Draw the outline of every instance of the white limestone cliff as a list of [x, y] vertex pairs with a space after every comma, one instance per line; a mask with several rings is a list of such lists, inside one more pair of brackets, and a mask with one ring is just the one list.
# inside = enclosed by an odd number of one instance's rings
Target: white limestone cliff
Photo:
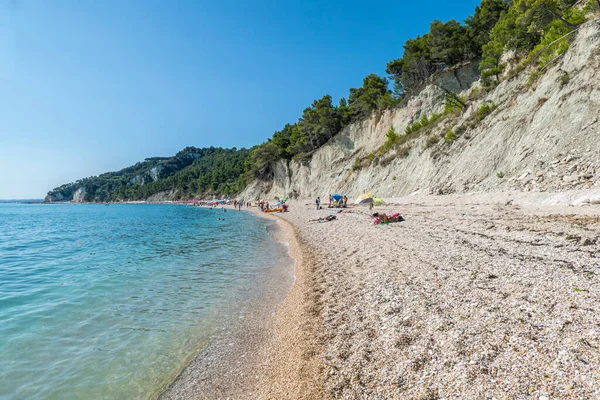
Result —
[[[423, 115], [430, 115], [443, 109], [443, 92], [435, 86], [429, 86], [405, 106], [374, 115], [369, 119], [347, 127], [327, 144], [317, 150], [308, 162], [280, 161], [275, 165], [273, 180], [252, 182], [239, 197], [250, 199], [290, 196], [301, 198], [311, 198], [337, 192], [353, 197], [370, 190], [382, 197], [394, 197], [418, 192], [435, 194], [481, 191], [561, 191], [573, 189], [600, 188], [600, 22], [594, 21], [582, 27], [567, 53], [544, 73], [532, 87], [528, 85], [529, 71], [524, 71], [513, 78], [505, 80], [482, 98], [470, 101], [469, 106], [457, 120], [444, 118], [427, 133], [411, 141], [407, 156], [404, 149], [391, 151], [373, 162], [365, 161], [361, 168], [353, 168], [356, 159], [377, 151], [385, 141], [387, 132], [392, 125], [398, 133], [403, 134], [405, 127]], [[440, 78], [442, 84], [473, 98], [473, 92], [480, 84], [473, 79], [474, 70], [468, 66], [447, 73]], [[491, 115], [459, 134], [458, 127], [471, 121], [483, 103], [493, 104], [497, 107]], [[443, 138], [450, 129], [458, 132], [455, 140], [447, 143]]]

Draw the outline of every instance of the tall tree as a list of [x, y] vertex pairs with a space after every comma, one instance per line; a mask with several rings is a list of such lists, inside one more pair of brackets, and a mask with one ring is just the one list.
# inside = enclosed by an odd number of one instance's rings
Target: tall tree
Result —
[[381, 106], [385, 106], [392, 101], [390, 90], [388, 88], [389, 83], [387, 79], [372, 73], [363, 79], [363, 87], [350, 89], [349, 103], [349, 107], [352, 118], [353, 121], [358, 120], [367, 116], [373, 111]]
[[437, 20], [430, 25], [430, 41], [429, 39], [430, 51], [432, 60], [438, 69], [448, 66], [454, 65], [469, 58], [470, 54], [465, 28], [461, 26], [459, 22], [452, 20], [445, 23]]
[[482, 48], [490, 41], [490, 33], [499, 20], [503, 12], [506, 12], [510, 6], [510, 0], [482, 0], [481, 4], [475, 8], [474, 15], [469, 17], [464, 21], [467, 28], [471, 51], [475, 58], [480, 58], [482, 54]]

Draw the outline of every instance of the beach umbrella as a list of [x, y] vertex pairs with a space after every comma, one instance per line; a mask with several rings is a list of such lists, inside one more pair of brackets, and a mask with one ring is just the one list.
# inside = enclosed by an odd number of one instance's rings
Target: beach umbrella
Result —
[[358, 198], [355, 202], [355, 204], [367, 204], [374, 203], [374, 201], [373, 197], [367, 197], [363, 198]]
[[286, 197], [282, 198], [279, 200], [283, 203], [284, 203], [289, 199]]
[[333, 200], [337, 202], [338, 201], [341, 199], [342, 199], [343, 196], [339, 194], [334, 194], [331, 196]]
[[355, 204], [368, 204], [372, 203], [375, 205], [382, 205], [386, 203], [381, 199], [374, 196], [369, 196], [371, 197], [365, 197], [361, 199], [360, 196], [355, 202]]
[[355, 204], [367, 204], [371, 202], [372, 202], [372, 197], [373, 197], [371, 192], [369, 192], [359, 196], [355, 201]]

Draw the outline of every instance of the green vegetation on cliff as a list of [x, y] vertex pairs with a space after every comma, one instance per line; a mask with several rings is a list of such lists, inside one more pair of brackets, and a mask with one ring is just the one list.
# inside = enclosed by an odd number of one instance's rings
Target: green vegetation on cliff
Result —
[[245, 164], [251, 151], [244, 149], [200, 148], [188, 147], [171, 157], [161, 157], [149, 158], [130, 167], [121, 170], [83, 179], [76, 182], [60, 186], [48, 193], [48, 199], [71, 199], [76, 191], [81, 188], [85, 189], [84, 200], [98, 202], [124, 200], [144, 200], [153, 195], [166, 192], [172, 193], [171, 197], [177, 199], [186, 199], [198, 195], [213, 195], [218, 196], [237, 193], [246, 186], [244, 178]]
[[568, 48], [570, 39], [569, 34], [576, 31], [578, 27], [585, 21], [585, 15], [600, 5], [596, 0], [583, 1], [579, 0], [513, 0], [508, 10], [502, 13], [501, 17], [490, 33], [490, 41], [483, 46], [482, 59], [480, 67], [482, 78], [487, 85], [499, 82], [506, 65], [502, 60], [504, 55], [508, 54], [513, 64], [517, 61], [521, 62], [516, 72], [525, 68], [526, 64], [534, 61], [538, 63], [539, 68], [543, 68], [550, 62], [561, 56]]
[[375, 74], [371, 74], [364, 78], [362, 87], [356, 88], [350, 88], [348, 101], [343, 97], [338, 104], [334, 106], [331, 95], [326, 95], [319, 99], [314, 101], [311, 106], [305, 109], [297, 122], [293, 124], [286, 124], [282, 130], [274, 133], [271, 139], [253, 149], [247, 164], [248, 178], [269, 179], [272, 175], [272, 166], [275, 161], [282, 159], [302, 159], [309, 156], [316, 150], [322, 146], [349, 124], [367, 118], [374, 111], [391, 107], [397, 103], [388, 87], [388, 80]]
[[482, 54], [482, 49], [490, 40], [490, 32], [500, 19], [501, 15], [509, 9], [510, 4], [509, 0], [482, 0], [481, 4], [476, 8], [473, 16], [468, 17], [463, 25], [454, 20], [443, 23], [437, 20], [430, 24], [430, 32], [413, 39], [409, 39], [404, 46], [404, 53], [402, 58], [387, 63], [387, 72], [394, 79], [394, 92], [399, 96], [417, 93], [427, 81], [431, 75], [446, 68], [460, 63], [479, 60]]
[[[463, 24], [453, 20], [444, 23], [437, 20], [431, 23], [429, 32], [405, 43], [403, 56], [387, 63], [386, 71], [393, 82], [393, 92], [388, 87], [388, 80], [372, 73], [364, 79], [362, 87], [350, 89], [348, 101], [342, 97], [339, 106], [333, 106], [331, 96], [327, 95], [312, 104], [293, 125], [287, 125], [266, 142], [254, 148], [247, 164], [247, 179], [270, 179], [274, 162], [281, 159], [302, 159], [309, 156], [349, 124], [367, 118], [372, 114], [395, 106], [405, 98], [415, 95], [430, 81], [432, 76], [444, 69], [468, 62], [478, 62], [486, 86], [499, 82], [504, 66], [501, 61], [503, 55], [510, 52], [514, 60], [522, 60], [520, 68], [524, 69], [526, 63], [536, 60], [541, 68], [565, 52], [569, 44], [569, 38], [564, 36], [574, 31], [584, 21], [587, 14], [600, 6], [600, 0], [482, 0], [472, 16], [468, 17]], [[461, 110], [466, 107], [456, 94], [445, 89], [447, 105], [458, 102]], [[406, 134], [413, 134], [411, 127]]]
[[388, 80], [375, 74], [371, 74], [364, 78], [362, 87], [350, 89], [348, 99], [342, 98], [338, 106], [333, 106], [331, 96], [326, 95], [305, 109], [298, 121], [292, 125], [288, 124], [280, 131], [275, 132], [271, 139], [253, 149], [247, 164], [247, 179], [268, 179], [272, 176], [274, 162], [283, 159], [302, 159], [309, 156], [349, 124], [360, 121], [371, 116], [373, 112], [378, 112], [397, 106], [406, 96], [415, 95], [433, 74], [446, 68], [463, 62], [480, 60], [482, 52], [482, 47], [489, 42], [489, 33], [500, 18], [501, 14], [510, 8], [509, 0], [482, 0], [481, 5], [475, 9], [474, 15], [468, 18], [464, 25], [454, 20], [444, 23], [435, 20], [431, 25], [429, 33], [406, 42], [403, 57], [388, 63], [386, 71], [394, 83], [394, 91], [390, 90]]
[[[273, 177], [275, 163], [280, 160], [305, 160], [346, 127], [399, 104], [405, 99], [417, 94], [439, 72], [462, 63], [479, 63], [482, 79], [486, 89], [532, 65], [538, 69], [531, 75], [531, 81], [538, 77], [548, 65], [565, 53], [575, 32], [590, 12], [598, 11], [600, 0], [482, 0], [472, 16], [468, 17], [463, 24], [454, 20], [446, 22], [432, 21], [428, 33], [405, 42], [402, 57], [389, 62], [386, 69], [394, 89], [389, 89], [389, 79], [371, 73], [364, 78], [361, 87], [349, 89], [348, 99], [342, 98], [336, 106], [331, 96], [326, 95], [312, 102], [295, 123], [286, 125], [265, 142], [250, 149], [187, 148], [171, 158], [151, 158], [123, 170], [81, 180], [55, 189], [49, 193], [50, 198], [70, 200], [78, 189], [85, 188], [85, 201], [142, 200], [159, 193], [170, 192], [174, 198], [189, 198], [193, 196], [234, 194], [242, 190], [249, 181], [256, 179], [267, 180]], [[399, 146], [420, 130], [443, 117], [435, 114], [415, 122], [400, 136], [393, 131], [379, 153], [394, 146]], [[465, 109], [466, 101], [445, 89], [447, 112]], [[453, 141], [456, 134], [451, 131], [445, 136], [447, 142]], [[506, 73], [506, 58], [513, 67], [510, 73]], [[364, 160], [357, 158], [357, 169]], [[406, 149], [397, 156], [406, 156]]]

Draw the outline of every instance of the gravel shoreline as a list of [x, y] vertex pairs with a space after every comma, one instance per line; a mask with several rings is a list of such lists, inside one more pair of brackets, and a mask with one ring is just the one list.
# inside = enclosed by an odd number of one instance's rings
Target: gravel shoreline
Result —
[[289, 213], [268, 217], [284, 219], [292, 256], [296, 259], [296, 281], [270, 324], [262, 327], [261, 367], [250, 380], [236, 382], [239, 389], [234, 393], [225, 378], [223, 396], [203, 396], [198, 386], [184, 398], [345, 399], [547, 399], [560, 398], [588, 399], [600, 397], [600, 276], [600, 207], [594, 205], [577, 207], [543, 206], [539, 198], [529, 204], [513, 196], [487, 194], [475, 196], [425, 196], [390, 200], [391, 204], [376, 208], [380, 212], [400, 212], [407, 221], [383, 226], [370, 225], [367, 207], [355, 207], [350, 214], [336, 214], [337, 220], [325, 223], [307, 221], [336, 212], [328, 209], [318, 210], [309, 202], [292, 202]]
[[321, 377], [327, 397], [350, 399], [442, 399], [600, 398], [600, 321], [598, 312], [600, 296], [600, 207], [530, 206], [512, 205], [519, 200], [498, 203], [499, 196], [486, 194], [481, 196], [402, 198], [393, 206], [377, 207], [378, 212], [400, 212], [407, 221], [383, 226], [372, 226], [368, 220], [368, 208], [355, 208], [352, 214], [336, 214], [338, 219], [329, 223], [307, 222], [311, 219], [331, 214], [331, 210], [315, 210], [312, 204], [296, 204], [284, 218], [296, 226], [301, 240], [307, 242], [314, 259], [312, 287], [320, 321], [318, 333], [323, 352], [315, 355], [324, 367]]
[[[293, 259], [289, 258], [280, 266], [271, 270], [257, 286], [251, 289], [251, 293], [244, 299], [244, 303], [233, 309], [223, 310], [234, 316], [232, 322], [220, 327], [206, 348], [201, 351], [179, 375], [157, 398], [164, 400], [205, 399], [225, 399], [260, 398], [262, 389], [261, 378], [266, 374], [267, 360], [271, 351], [276, 310], [286, 298], [293, 283]], [[267, 228], [275, 241], [286, 242], [290, 240], [288, 224], [271, 217], [272, 223]], [[239, 313], [239, 319], [234, 318]]]

